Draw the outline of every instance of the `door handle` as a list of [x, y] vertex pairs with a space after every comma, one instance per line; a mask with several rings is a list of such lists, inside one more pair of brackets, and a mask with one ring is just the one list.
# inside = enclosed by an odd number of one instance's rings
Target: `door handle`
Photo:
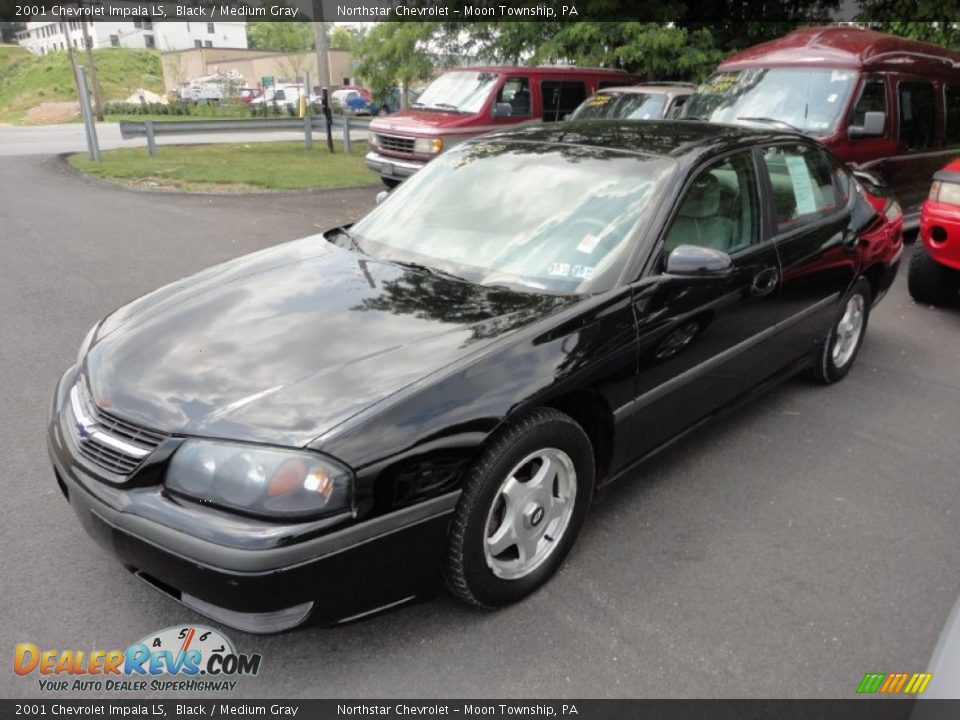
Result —
[[762, 270], [754, 276], [750, 286], [750, 294], [756, 297], [762, 297], [768, 295], [776, 289], [779, 279], [779, 273], [776, 267], [769, 267]]

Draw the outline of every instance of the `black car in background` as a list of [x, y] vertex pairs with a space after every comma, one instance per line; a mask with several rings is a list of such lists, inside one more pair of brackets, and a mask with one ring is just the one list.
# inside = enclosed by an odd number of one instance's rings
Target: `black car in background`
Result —
[[253, 632], [274, 632], [309, 622], [340, 623], [432, 595], [441, 576], [455, 595], [478, 606], [495, 607], [521, 599], [550, 578], [574, 543], [595, 491], [683, 434], [777, 380], [804, 369], [824, 384], [842, 379], [857, 358], [871, 308], [890, 286], [899, 264], [899, 240], [842, 164], [815, 142], [796, 134], [687, 122], [596, 121], [514, 131], [470, 140], [430, 163], [356, 224], [281, 245], [214, 267], [117, 309], [91, 330], [54, 396], [48, 440], [57, 480], [87, 531], [118, 555], [127, 568], [182, 603], [227, 625]]

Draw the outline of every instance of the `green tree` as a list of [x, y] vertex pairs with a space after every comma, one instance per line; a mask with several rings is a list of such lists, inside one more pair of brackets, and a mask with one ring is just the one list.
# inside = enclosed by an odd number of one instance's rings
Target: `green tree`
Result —
[[274, 22], [265, 21], [247, 23], [247, 33], [249, 46], [254, 49], [269, 50], [288, 54], [309, 52], [314, 46], [314, 36], [311, 23], [305, 22]]
[[25, 28], [26, 24], [23, 22], [4, 21], [0, 23], [0, 42], [15, 44], [16, 42], [16, 33]]
[[329, 32], [329, 47], [332, 49], [353, 51], [366, 34], [366, 32], [362, 26], [347, 26], [340, 24], [328, 24]]
[[438, 22], [385, 22], [374, 26], [366, 35], [356, 43], [354, 52], [357, 62], [356, 71], [371, 90], [374, 98], [386, 97], [399, 82], [407, 86], [412, 83], [430, 78], [437, 63], [442, 64], [428, 48], [440, 30]]

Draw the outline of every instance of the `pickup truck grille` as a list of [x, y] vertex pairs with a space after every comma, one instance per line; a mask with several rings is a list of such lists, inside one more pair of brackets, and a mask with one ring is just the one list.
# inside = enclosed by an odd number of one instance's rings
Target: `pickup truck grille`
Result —
[[377, 134], [378, 145], [383, 151], [409, 155], [412, 155], [414, 151], [414, 138]]
[[82, 377], [70, 391], [70, 409], [72, 416], [72, 434], [80, 454], [98, 466], [113, 473], [126, 476], [132, 473], [143, 461], [167, 436], [163, 434], [137, 426], [98, 407], [90, 396], [85, 382]]

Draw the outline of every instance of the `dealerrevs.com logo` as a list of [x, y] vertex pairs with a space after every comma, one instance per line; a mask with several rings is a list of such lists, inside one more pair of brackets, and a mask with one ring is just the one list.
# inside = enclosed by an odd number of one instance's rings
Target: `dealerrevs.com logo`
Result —
[[167, 628], [147, 636], [123, 650], [73, 650], [41, 649], [33, 643], [20, 643], [15, 646], [14, 671], [19, 676], [40, 675], [37, 680], [40, 691], [233, 691], [237, 684], [236, 677], [257, 676], [261, 666], [262, 655], [237, 653], [231, 640], [218, 630], [201, 626], [178, 626]]

